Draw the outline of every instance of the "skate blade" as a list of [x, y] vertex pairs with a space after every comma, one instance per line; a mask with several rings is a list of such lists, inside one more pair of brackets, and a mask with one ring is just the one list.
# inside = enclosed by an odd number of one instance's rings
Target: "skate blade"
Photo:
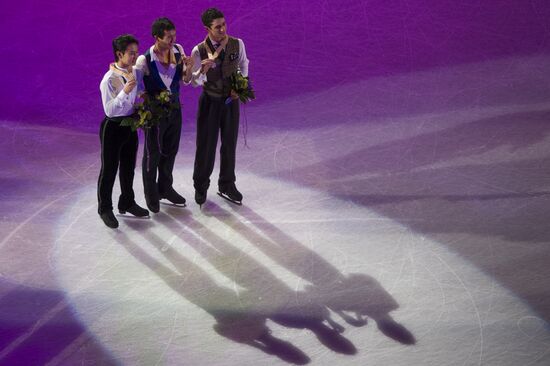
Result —
[[119, 213], [115, 215], [115, 216], [133, 220], [133, 219], [138, 220], [147, 220], [151, 219], [151, 218], [150, 214], [146, 216], [135, 216], [129, 213], [125, 212], [123, 213], [119, 212]]
[[163, 201], [161, 199], [160, 204], [168, 206], [177, 207], [178, 207], [182, 208], [187, 206], [186, 203], [180, 204], [173, 203], [167, 200], [165, 201]]
[[241, 201], [237, 201], [233, 200], [226, 195], [220, 192], [217, 192], [218, 195], [228, 201], [234, 204], [241, 206], [242, 204], [242, 202]]

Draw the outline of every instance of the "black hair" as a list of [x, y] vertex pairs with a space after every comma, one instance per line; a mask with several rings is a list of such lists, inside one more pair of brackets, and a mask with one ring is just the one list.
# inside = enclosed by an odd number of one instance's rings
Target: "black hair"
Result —
[[212, 24], [214, 20], [220, 18], [224, 18], [224, 16], [222, 12], [216, 8], [209, 8], [202, 13], [201, 18], [203, 25], [204, 25], [209, 28]]
[[162, 18], [157, 18], [152, 24], [152, 36], [154, 37], [158, 37], [162, 39], [164, 36], [164, 32], [176, 29], [175, 25], [172, 21], [165, 17], [160, 17]]
[[132, 35], [130, 34], [126, 34], [116, 37], [112, 42], [113, 50], [115, 58], [115, 62], [119, 61], [118, 60], [118, 57], [117, 52], [121, 52], [124, 53], [127, 49], [129, 45], [134, 44], [139, 44], [138, 40]]

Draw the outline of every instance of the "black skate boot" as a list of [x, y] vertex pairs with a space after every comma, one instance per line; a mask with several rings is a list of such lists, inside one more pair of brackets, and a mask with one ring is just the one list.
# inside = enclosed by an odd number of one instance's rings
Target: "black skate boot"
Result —
[[238, 205], [242, 205], [242, 201], [243, 197], [241, 193], [237, 190], [235, 184], [230, 184], [226, 186], [219, 186], [219, 190], [218, 195], [231, 202]]

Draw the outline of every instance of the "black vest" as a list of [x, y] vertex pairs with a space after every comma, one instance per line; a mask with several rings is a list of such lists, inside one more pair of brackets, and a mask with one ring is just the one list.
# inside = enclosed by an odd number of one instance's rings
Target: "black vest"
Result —
[[[206, 74], [207, 78], [207, 82], [203, 86], [203, 90], [210, 95], [217, 97], [227, 97], [230, 95], [231, 87], [231, 83], [230, 76], [239, 69], [239, 52], [240, 52], [238, 39], [229, 36], [229, 39], [225, 49], [215, 61], [216, 63], [216, 68], [210, 68]], [[201, 61], [208, 58], [207, 46], [212, 50], [214, 49], [209, 38], [205, 41], [198, 45]]]
[[[144, 75], [143, 78], [145, 89], [149, 95], [157, 95], [162, 91], [167, 89], [159, 74], [156, 63], [151, 58], [150, 49], [148, 49], [145, 54], [147, 64], [149, 71], [149, 75]], [[183, 64], [179, 62], [181, 58], [181, 54], [175, 45], [173, 52], [174, 52], [177, 64], [175, 74], [170, 86], [170, 90], [174, 98], [177, 100], [179, 95], [180, 87], [180, 81], [182, 77], [183, 69]]]

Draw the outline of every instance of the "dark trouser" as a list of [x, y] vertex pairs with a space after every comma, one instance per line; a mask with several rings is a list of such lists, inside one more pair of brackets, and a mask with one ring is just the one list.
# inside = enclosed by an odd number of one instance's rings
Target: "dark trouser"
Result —
[[101, 156], [101, 168], [98, 183], [98, 210], [99, 214], [113, 209], [112, 202], [112, 192], [116, 176], [118, 169], [121, 192], [118, 203], [118, 208], [124, 210], [134, 204], [133, 180], [138, 146], [138, 139], [137, 132], [132, 132], [131, 128], [127, 126], [120, 126], [121, 118], [110, 119], [106, 117], [103, 121], [100, 128]]
[[195, 189], [201, 191], [206, 191], [210, 184], [210, 177], [213, 170], [215, 159], [218, 136], [219, 133], [221, 142], [220, 153], [220, 172], [218, 185], [222, 187], [235, 182], [235, 169], [236, 151], [239, 123], [239, 100], [234, 100], [228, 105], [225, 104], [226, 97], [219, 98], [210, 96], [204, 92], [200, 96], [199, 103], [199, 107], [197, 119], [197, 137], [196, 144], [197, 146], [195, 158], [193, 179]]
[[[144, 190], [146, 200], [155, 202], [159, 200], [162, 195], [172, 189], [173, 179], [173, 169], [177, 152], [178, 152], [182, 125], [182, 120], [181, 109], [177, 108], [171, 112], [170, 117], [160, 122], [158, 126], [146, 130], [145, 135], [145, 142], [142, 167]], [[157, 171], [158, 173], [158, 183], [157, 180]]]

